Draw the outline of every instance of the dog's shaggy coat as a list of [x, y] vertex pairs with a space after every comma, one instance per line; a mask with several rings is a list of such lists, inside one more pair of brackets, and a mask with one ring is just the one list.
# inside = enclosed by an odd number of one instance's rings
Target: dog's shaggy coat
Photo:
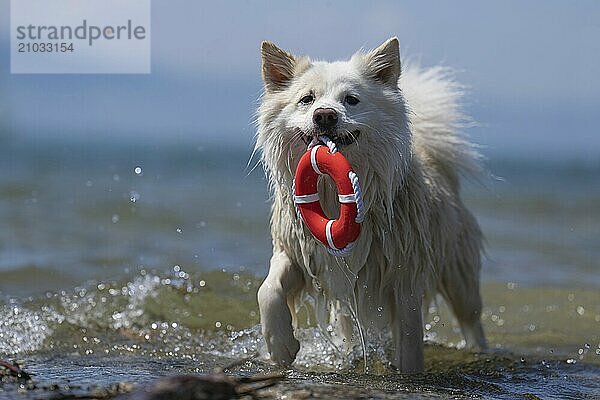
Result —
[[[460, 87], [450, 77], [448, 70], [438, 67], [426, 70], [415, 67], [401, 68], [398, 39], [392, 38], [371, 52], [358, 52], [349, 61], [328, 63], [294, 56], [265, 41], [262, 46], [262, 71], [265, 89], [258, 112], [257, 149], [269, 179], [273, 200], [271, 223], [273, 251], [269, 273], [258, 293], [263, 333], [272, 359], [283, 366], [293, 362], [299, 349], [293, 330], [297, 303], [307, 298], [312, 301], [320, 326], [332, 325], [344, 343], [353, 343], [353, 327], [358, 325], [366, 332], [390, 332], [393, 339], [391, 361], [402, 373], [420, 372], [423, 368], [422, 306], [437, 293], [444, 295], [460, 324], [468, 348], [484, 348], [485, 341], [480, 321], [481, 306], [479, 279], [482, 238], [477, 222], [463, 204], [459, 194], [459, 174], [479, 171], [479, 156], [474, 147], [457, 135], [465, 120], [459, 109]], [[295, 212], [292, 193], [294, 171], [308, 141], [322, 132], [312, 117], [317, 108], [331, 108], [338, 114], [338, 124], [327, 133], [350, 162], [362, 185], [366, 215], [360, 236], [350, 256], [340, 259], [331, 255], [316, 241]], [[333, 219], [340, 212], [335, 186], [327, 176], [319, 180], [319, 191], [324, 211]]]

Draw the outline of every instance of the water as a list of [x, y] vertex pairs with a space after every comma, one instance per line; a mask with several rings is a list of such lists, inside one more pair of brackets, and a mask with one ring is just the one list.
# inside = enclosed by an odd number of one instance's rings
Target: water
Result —
[[[0, 358], [23, 361], [26, 371], [35, 374], [33, 384], [0, 383], [0, 398], [50, 398], [58, 393], [82, 394], [116, 382], [146, 383], [160, 376], [186, 372], [203, 373], [243, 360], [230, 371], [242, 375], [278, 371], [266, 361], [255, 296], [269, 259], [268, 194], [260, 168], [248, 175], [245, 169], [250, 150], [237, 148], [93, 143], [11, 142], [0, 142]], [[500, 179], [466, 185], [465, 198], [480, 221], [488, 240], [488, 252], [483, 271], [484, 324], [492, 351], [476, 355], [459, 349], [463, 343], [445, 305], [432, 306], [426, 316], [426, 374], [414, 377], [396, 375], [386, 367], [385, 354], [378, 348], [368, 348], [369, 374], [365, 375], [361, 349], [356, 348], [353, 357], [341, 358], [317, 330], [304, 324], [300, 332], [302, 347], [298, 359], [276, 391], [328, 397], [429, 398], [466, 397], [503, 398], [600, 398], [600, 164], [565, 161], [534, 162], [493, 157], [488, 166]]]

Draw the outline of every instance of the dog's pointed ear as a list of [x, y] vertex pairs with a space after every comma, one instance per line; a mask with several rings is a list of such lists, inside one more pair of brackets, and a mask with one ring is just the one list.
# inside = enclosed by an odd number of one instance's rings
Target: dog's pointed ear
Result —
[[392, 37], [378, 47], [367, 53], [364, 60], [366, 68], [366, 73], [368, 77], [389, 85], [396, 87], [401, 73], [401, 66], [399, 42], [397, 37]]
[[281, 49], [271, 42], [267, 41], [263, 41], [261, 45], [262, 67], [262, 77], [267, 91], [277, 91], [285, 88], [291, 80], [296, 72], [298, 60], [295, 56]]

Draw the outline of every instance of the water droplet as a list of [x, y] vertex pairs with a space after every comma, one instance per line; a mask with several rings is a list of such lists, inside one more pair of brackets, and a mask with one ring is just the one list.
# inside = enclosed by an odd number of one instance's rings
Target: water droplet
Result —
[[112, 223], [114, 223], [115, 224], [119, 222], [120, 218], [118, 214], [116, 214], [112, 215], [112, 219], [111, 217]]
[[317, 278], [313, 278], [312, 281], [313, 286], [316, 291], [319, 292], [322, 290], [321, 284]]
[[585, 343], [584, 346], [585, 349], [589, 349], [590, 348], [590, 344], [589, 343]]
[[384, 307], [381, 306], [377, 307], [377, 310], [380, 312], [384, 311], [383, 310], [383, 308]]
[[206, 283], [204, 280], [201, 280], [199, 283], [200, 286], [203, 287], [207, 284]]
[[140, 166], [136, 166], [134, 169], [134, 173], [137, 175], [141, 175], [143, 171], [141, 167]]
[[215, 326], [216, 328], [220, 328], [221, 326], [221, 322], [217, 321], [215, 324]]
[[180, 270], [180, 266], [178, 265], [174, 265], [173, 269], [175, 272], [179, 272]]
[[522, 357], [520, 360], [521, 363], [525, 363], [526, 362], [525, 358]]
[[333, 333], [333, 329], [332, 325], [328, 325], [327, 327], [327, 331], [331, 333], [332, 331]]
[[575, 364], [576, 362], [576, 360], [574, 359], [568, 359], [566, 360], [567, 364]]
[[130, 201], [133, 203], [137, 202], [140, 198], [140, 194], [138, 192], [134, 191], [130, 191]]
[[177, 233], [181, 234], [182, 232], [182, 230], [179, 226], [176, 230]]
[[582, 305], [578, 306], [576, 310], [579, 315], [584, 315], [585, 311], [585, 309]]

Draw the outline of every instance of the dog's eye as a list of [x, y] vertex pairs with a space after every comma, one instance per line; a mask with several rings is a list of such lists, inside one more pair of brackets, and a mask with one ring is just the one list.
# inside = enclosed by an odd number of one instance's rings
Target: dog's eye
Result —
[[347, 95], [345, 98], [345, 102], [350, 105], [356, 105], [359, 103], [359, 99], [356, 97], [352, 95]]
[[313, 97], [312, 93], [301, 98], [299, 103], [306, 105], [311, 104], [314, 100], [314, 95]]

